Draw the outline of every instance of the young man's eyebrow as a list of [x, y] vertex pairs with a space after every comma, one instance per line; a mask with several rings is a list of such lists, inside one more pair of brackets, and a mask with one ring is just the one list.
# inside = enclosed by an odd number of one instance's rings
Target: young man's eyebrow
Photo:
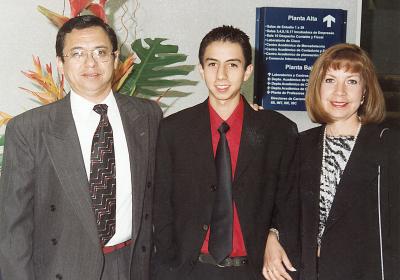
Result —
[[[243, 62], [239, 59], [234, 58], [230, 59], [229, 59], [224, 62], [237, 62], [241, 63]], [[205, 61], [218, 61], [220, 60], [210, 57], [212, 58], [206, 58]]]
[[233, 59], [229, 59], [225, 62], [238, 62], [242, 63], [242, 61], [241, 60], [236, 58], [231, 58]]

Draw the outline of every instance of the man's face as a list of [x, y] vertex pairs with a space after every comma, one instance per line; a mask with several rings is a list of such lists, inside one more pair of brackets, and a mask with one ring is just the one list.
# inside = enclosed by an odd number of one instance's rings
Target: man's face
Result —
[[[78, 94], [90, 101], [97, 103], [103, 101], [111, 89], [114, 70], [118, 64], [118, 54], [113, 55], [111, 42], [106, 33], [101, 27], [92, 27], [79, 30], [75, 28], [65, 36], [63, 55], [64, 55], [64, 63], [59, 56], [57, 62], [60, 73], [64, 74], [66, 79], [73, 90]], [[104, 58], [102, 54], [107, 54]]]
[[203, 60], [203, 65], [199, 66], [200, 73], [206, 84], [209, 91], [209, 98], [212, 105], [232, 103], [232, 105], [237, 104], [240, 98], [240, 90], [242, 83], [248, 79], [252, 72], [253, 66], [251, 65], [244, 67], [245, 62], [243, 52], [240, 44], [220, 41], [215, 41], [206, 47]]

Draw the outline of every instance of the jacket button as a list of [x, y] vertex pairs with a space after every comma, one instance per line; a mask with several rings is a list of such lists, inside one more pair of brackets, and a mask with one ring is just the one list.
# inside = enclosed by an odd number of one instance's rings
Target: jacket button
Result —
[[209, 227], [208, 225], [204, 224], [202, 227], [204, 231], [207, 231]]
[[60, 280], [63, 278], [61, 274], [56, 274], [56, 278]]
[[215, 185], [211, 185], [210, 188], [212, 192], [216, 191], [216, 189], [217, 189]]
[[149, 216], [150, 215], [146, 213], [144, 217], [145, 220], [148, 220]]
[[51, 240], [52, 244], [55, 245], [56, 245], [58, 241], [56, 241], [58, 240], [54, 238], [52, 239]]
[[151, 188], [152, 183], [151, 182], [147, 182], [147, 188]]
[[146, 247], [144, 246], [141, 247], [142, 252], [146, 252]]
[[53, 205], [50, 205], [50, 209], [53, 213], [56, 209], [55, 205], [51, 204]]

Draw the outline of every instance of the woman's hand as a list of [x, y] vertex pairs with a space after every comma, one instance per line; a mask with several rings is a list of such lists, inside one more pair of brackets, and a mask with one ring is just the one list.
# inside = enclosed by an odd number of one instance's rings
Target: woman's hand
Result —
[[260, 105], [259, 105], [256, 103], [251, 103], [253, 104], [249, 104], [253, 109], [255, 111], [260, 111], [265, 109]]
[[279, 240], [274, 232], [269, 232], [266, 244], [265, 252], [264, 257], [264, 264], [262, 272], [263, 276], [268, 280], [292, 280], [291, 276], [287, 272], [287, 270], [292, 271], [297, 271], [292, 265], [285, 251], [280, 244]]

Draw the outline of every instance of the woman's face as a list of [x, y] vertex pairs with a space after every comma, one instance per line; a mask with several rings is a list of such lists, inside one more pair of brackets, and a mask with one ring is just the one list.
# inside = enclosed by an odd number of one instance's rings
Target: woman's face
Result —
[[363, 95], [365, 91], [364, 82], [363, 82], [359, 73], [354, 73], [348, 72], [342, 69], [335, 70], [331, 68], [329, 68], [321, 84], [320, 92], [322, 105], [324, 109], [335, 122], [339, 122], [354, 121], [357, 117], [357, 112], [363, 101]]

